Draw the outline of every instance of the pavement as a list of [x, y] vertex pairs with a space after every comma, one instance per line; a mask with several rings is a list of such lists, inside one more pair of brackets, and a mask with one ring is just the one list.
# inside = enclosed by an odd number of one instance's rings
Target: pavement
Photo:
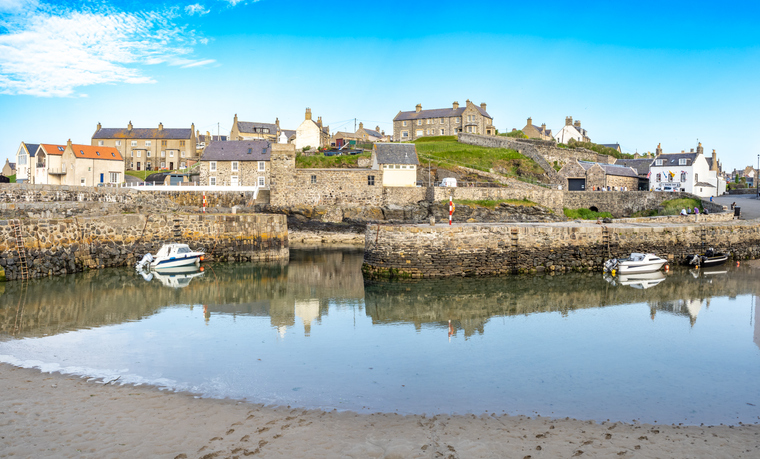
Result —
[[734, 201], [737, 206], [741, 207], [741, 219], [746, 220], [760, 218], [760, 199], [757, 199], [757, 196], [753, 194], [749, 194], [745, 195], [726, 195], [713, 198], [713, 202], [715, 202], [729, 207]]

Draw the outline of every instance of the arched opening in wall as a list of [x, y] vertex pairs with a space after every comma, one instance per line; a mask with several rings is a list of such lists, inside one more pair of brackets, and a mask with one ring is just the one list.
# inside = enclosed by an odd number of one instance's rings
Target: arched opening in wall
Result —
[[598, 208], [596, 206], [592, 206], [588, 209], [591, 211], [595, 212], [599, 212]]

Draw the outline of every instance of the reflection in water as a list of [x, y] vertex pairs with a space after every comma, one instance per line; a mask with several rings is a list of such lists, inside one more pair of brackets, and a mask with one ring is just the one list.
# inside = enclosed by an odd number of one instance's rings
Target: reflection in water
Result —
[[153, 383], [215, 397], [246, 398], [264, 403], [371, 411], [428, 412], [500, 412], [603, 419], [681, 422], [756, 422], [760, 413], [760, 329], [757, 323], [758, 306], [749, 304], [757, 293], [756, 272], [742, 267], [717, 272], [677, 270], [666, 274], [609, 281], [599, 274], [582, 274], [388, 281], [363, 279], [360, 269], [363, 255], [360, 251], [292, 251], [289, 263], [257, 264], [206, 264], [204, 274], [166, 285], [155, 277], [147, 282], [131, 269], [111, 269], [7, 284], [0, 300], [0, 361], [20, 364], [38, 362], [78, 374], [119, 377], [120, 381]]

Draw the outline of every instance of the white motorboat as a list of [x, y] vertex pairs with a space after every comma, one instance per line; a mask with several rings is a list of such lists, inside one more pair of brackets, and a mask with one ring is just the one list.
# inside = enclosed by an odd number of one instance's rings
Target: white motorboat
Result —
[[649, 273], [659, 271], [668, 261], [650, 253], [649, 254], [639, 253], [631, 253], [630, 257], [622, 259], [611, 259], [606, 261], [604, 265], [604, 272], [611, 272], [615, 271], [621, 275], [639, 273]]
[[198, 266], [204, 258], [205, 252], [191, 250], [187, 244], [175, 243], [170, 243], [163, 246], [154, 257], [149, 253], [145, 255], [141, 261], [137, 263], [137, 269], [139, 270], [148, 265], [149, 269], [157, 271], [163, 269], [174, 268], [193, 265]]

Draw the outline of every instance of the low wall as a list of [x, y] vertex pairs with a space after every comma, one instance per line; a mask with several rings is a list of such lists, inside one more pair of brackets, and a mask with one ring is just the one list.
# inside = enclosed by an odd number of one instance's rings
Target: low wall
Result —
[[[507, 225], [501, 224], [445, 225], [368, 225], [365, 237], [365, 252], [363, 272], [369, 276], [432, 277], [495, 275], [522, 272], [579, 270], [577, 271], [600, 271], [605, 260], [611, 257], [626, 257], [632, 252], [652, 252], [677, 262], [688, 254], [701, 252], [703, 240], [706, 245], [722, 251], [729, 251], [736, 259], [760, 258], [760, 222], [727, 222], [683, 225], [658, 225], [648, 226], [577, 224]], [[605, 231], [610, 240], [609, 246], [605, 241]]]
[[[193, 248], [206, 251], [208, 259], [223, 261], [246, 261], [287, 259], [289, 251], [286, 217], [282, 215], [252, 214], [232, 215], [190, 215], [164, 214], [159, 216], [129, 214], [92, 218], [42, 219], [23, 219], [20, 228], [30, 277], [41, 277], [72, 273], [90, 269], [128, 265], [134, 263], [146, 253], [156, 253], [165, 242], [186, 242]], [[0, 265], [5, 269], [8, 280], [20, 279], [20, 263], [14, 230], [8, 220], [0, 221]]]

